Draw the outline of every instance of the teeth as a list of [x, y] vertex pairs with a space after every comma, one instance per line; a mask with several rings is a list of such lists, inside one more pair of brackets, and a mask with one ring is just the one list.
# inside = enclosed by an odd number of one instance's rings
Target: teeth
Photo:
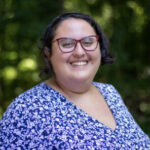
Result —
[[85, 62], [75, 62], [71, 64], [74, 65], [78, 65], [76, 66], [85, 65], [88, 63], [84, 61]]

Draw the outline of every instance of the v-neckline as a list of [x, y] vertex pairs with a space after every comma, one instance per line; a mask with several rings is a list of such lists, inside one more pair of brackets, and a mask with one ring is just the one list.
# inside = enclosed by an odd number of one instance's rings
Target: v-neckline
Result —
[[[106, 94], [105, 96], [104, 93], [103, 89], [104, 87], [97, 86], [96, 82], [92, 82], [92, 83], [98, 90], [103, 97], [106, 103], [109, 110], [110, 111], [115, 122], [115, 128], [113, 129], [110, 127], [106, 125], [100, 121], [99, 121], [91, 116], [90, 117], [97, 122], [101, 124], [106, 128], [112, 131], [113, 133], [116, 129], [117, 131], [118, 125], [116, 113], [114, 113], [114, 111], [111, 107], [110, 103], [108, 102], [109, 100]], [[104, 84], [102, 83], [97, 83], [100, 84]]]
[[[107, 129], [111, 131], [112, 132], [116, 131], [118, 127], [118, 123], [116, 118], [116, 114], [112, 111], [114, 110], [110, 108], [110, 104], [108, 102], [107, 95], [106, 97], [103, 93], [103, 89], [101, 87], [97, 86], [95, 82], [92, 82], [92, 83], [98, 90], [103, 97], [110, 111], [111, 112], [114, 119], [116, 125], [114, 129], [113, 129], [110, 127], [106, 125], [100, 121], [96, 119], [87, 113], [76, 105], [70, 100], [57, 90], [51, 87], [44, 82], [43, 82], [46, 87], [50, 90], [52, 90], [56, 92], [58, 95], [59, 93], [59, 96], [65, 99], [66, 99], [67, 103], [69, 103], [75, 108], [78, 110], [87, 117], [91, 119], [89, 120], [91, 120], [100, 125], [101, 126], [102, 126]], [[103, 83], [98, 83], [101, 84]]]

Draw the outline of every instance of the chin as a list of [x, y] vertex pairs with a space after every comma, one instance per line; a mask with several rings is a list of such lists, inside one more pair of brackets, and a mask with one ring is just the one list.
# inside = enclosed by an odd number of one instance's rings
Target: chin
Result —
[[90, 80], [92, 81], [94, 77], [93, 76], [89, 76], [86, 74], [87, 75], [82, 75], [78, 74], [80, 75], [74, 76], [73, 75], [72, 80], [76, 82], [82, 82], [83, 84], [84, 80], [86, 82]]

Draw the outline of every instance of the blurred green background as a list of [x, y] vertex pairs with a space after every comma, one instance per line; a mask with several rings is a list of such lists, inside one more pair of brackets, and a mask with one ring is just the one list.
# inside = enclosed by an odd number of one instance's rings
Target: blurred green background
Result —
[[125, 103], [136, 120], [145, 132], [150, 136], [150, 4], [149, 0], [128, 0], [124, 1], [118, 0], [31, 0], [0, 0], [0, 117], [14, 98], [21, 93], [44, 80], [39, 78], [40, 67], [41, 68], [43, 64], [40, 56], [40, 52], [37, 47], [37, 43], [44, 31], [48, 23], [56, 16], [63, 12], [70, 11], [76, 11], [86, 13], [92, 16], [103, 28], [110, 41], [111, 48], [111, 52], [116, 59], [115, 63], [112, 65], [101, 66], [95, 79], [97, 81], [110, 83], [115, 86], [123, 98]]

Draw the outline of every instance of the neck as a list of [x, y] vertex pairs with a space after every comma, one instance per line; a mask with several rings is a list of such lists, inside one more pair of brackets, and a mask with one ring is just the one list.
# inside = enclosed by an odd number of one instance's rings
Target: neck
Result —
[[55, 82], [63, 89], [65, 89], [69, 91], [71, 91], [75, 93], [79, 93], [80, 94], [85, 92], [88, 91], [91, 85], [91, 81], [89, 80], [79, 80], [67, 79], [66, 81], [64, 80], [60, 80], [56, 78], [55, 77]]
[[77, 96], [80, 95], [80, 96], [85, 94], [89, 92], [91, 90], [92, 86], [91, 82], [85, 81], [87, 82], [82, 83], [84, 82], [74, 82], [72, 81], [71, 83], [59, 82], [60, 81], [56, 78], [52, 78], [50, 79], [45, 83], [47, 84], [51, 86], [51, 87], [55, 89], [61, 93], [65, 96], [69, 98], [72, 98]]

